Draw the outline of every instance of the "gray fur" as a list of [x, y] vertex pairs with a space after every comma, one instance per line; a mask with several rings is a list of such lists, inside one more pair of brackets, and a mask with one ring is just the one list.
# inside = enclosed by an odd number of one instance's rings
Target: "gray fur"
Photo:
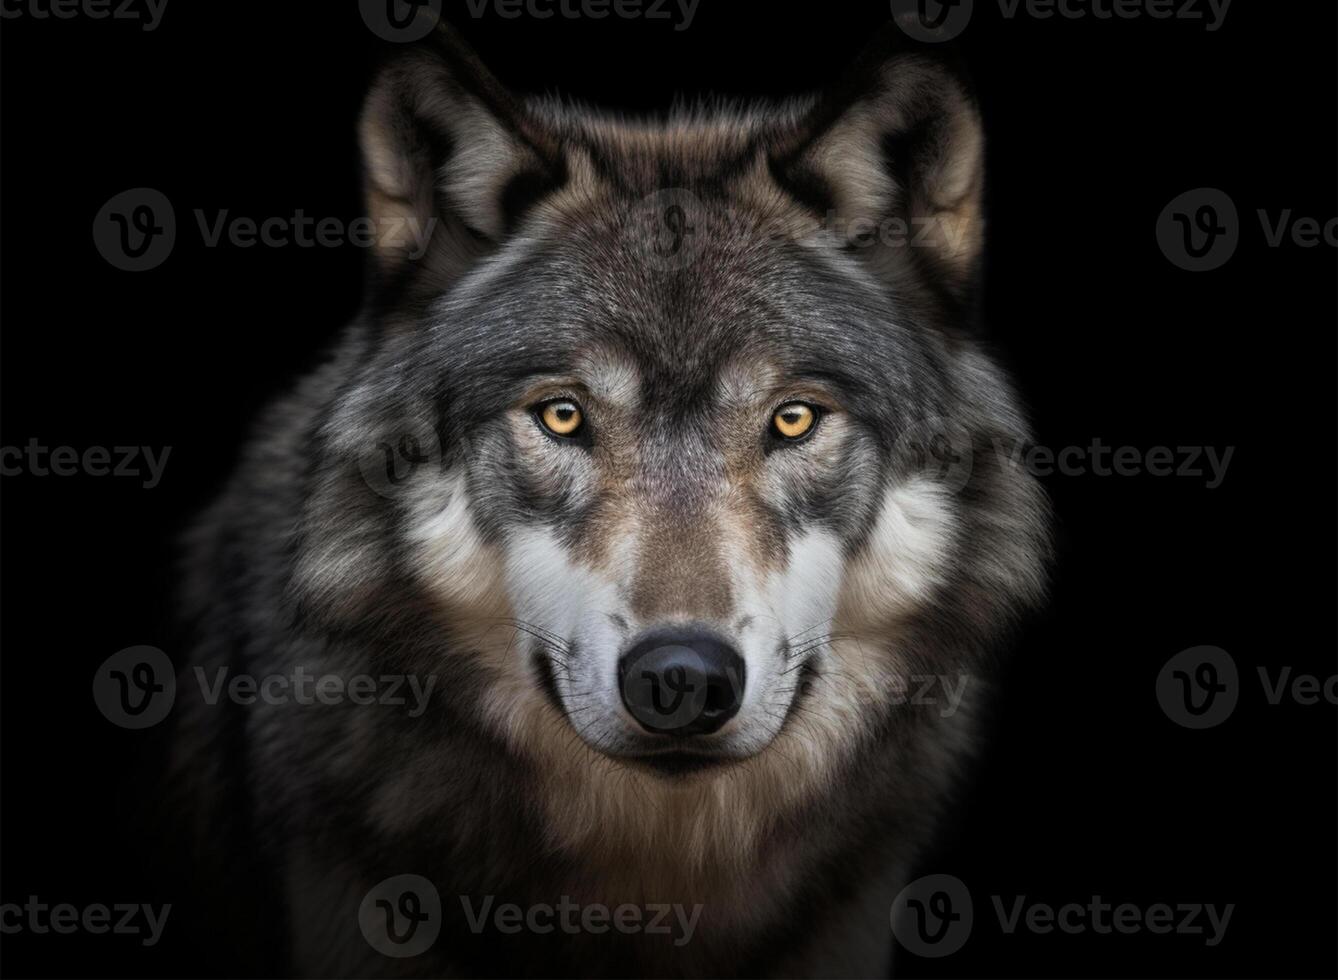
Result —
[[[377, 81], [364, 123], [371, 211], [442, 219], [431, 252], [416, 264], [388, 245], [378, 253], [367, 309], [342, 335], [326, 362], [265, 416], [227, 488], [189, 539], [185, 612], [196, 640], [190, 664], [250, 673], [414, 674], [438, 679], [426, 713], [391, 706], [187, 704], [176, 767], [208, 854], [224, 869], [242, 849], [270, 879], [237, 881], [243, 892], [270, 888], [283, 915], [263, 969], [346, 975], [640, 975], [879, 974], [890, 952], [888, 906], [931, 834], [972, 736], [973, 713], [1007, 629], [1042, 596], [1049, 508], [1030, 475], [988, 451], [994, 440], [1026, 440], [1027, 428], [1007, 379], [972, 336], [980, 234], [979, 122], [959, 77], [927, 56], [874, 46], [835, 95], [776, 106], [704, 106], [655, 121], [625, 121], [555, 101], [524, 103], [504, 93], [452, 36], [395, 62]], [[722, 483], [743, 458], [762, 487], [783, 479], [786, 502], [757, 493], [744, 520], [759, 562], [786, 562], [800, 536], [816, 528], [835, 537], [850, 568], [867, 558], [887, 493], [921, 479], [951, 530], [923, 575], [933, 586], [895, 610], [860, 612], [881, 630], [869, 656], [929, 673], [962, 672], [973, 681], [966, 708], [952, 716], [871, 699], [858, 725], [825, 707], [821, 691], [837, 677], [830, 644], [767, 635], [768, 650], [795, 661], [771, 691], [786, 738], [823, 741], [819, 780], [787, 786], [770, 727], [730, 765], [682, 780], [644, 774], [619, 759], [625, 744], [568, 726], [562, 751], [603, 769], [626, 799], [586, 800], [588, 819], [609, 819], [606, 850], [631, 855], [614, 872], [543, 804], [553, 776], [478, 707], [501, 689], [497, 666], [480, 657], [425, 567], [415, 528], [463, 494], [482, 550], [505, 548], [524, 528], [548, 528], [573, 554], [593, 549], [616, 497], [683, 540], [720, 505]], [[636, 452], [622, 460], [566, 456], [540, 467], [517, 441], [516, 402], [532, 377], [573, 372], [583, 357], [612, 353], [632, 367], [641, 401], [620, 422]], [[705, 904], [697, 936], [682, 948], [646, 935], [470, 935], [459, 896], [532, 904], [570, 895], [611, 906], [655, 900]], [[721, 370], [764, 363], [786, 378], [814, 377], [840, 394], [842, 435], [818, 459], [748, 447], [748, 408], [723, 408]], [[384, 958], [358, 933], [357, 903], [378, 880], [408, 872], [428, 876], [441, 894], [446, 922], [434, 949], [414, 959]], [[638, 844], [612, 812], [711, 798], [728, 814], [736, 787], [756, 777], [768, 800], [738, 846], [666, 823]], [[501, 624], [511, 655], [559, 674], [557, 704], [517, 703], [514, 712], [576, 713], [561, 675], [595, 653], [532, 624]], [[851, 245], [843, 228], [861, 209], [968, 229], [958, 246]], [[665, 188], [681, 189], [695, 256], [680, 268], [655, 260], [643, 202]], [[927, 437], [948, 435], [971, 462], [965, 485], [935, 488], [922, 451]], [[384, 481], [383, 450], [411, 444], [419, 462], [402, 481]], [[691, 604], [691, 577], [669, 575], [669, 541], [664, 578], [675, 600]], [[830, 209], [837, 216], [837, 235], [798, 230]], [[877, 173], [851, 154], [866, 137]], [[460, 155], [486, 143], [489, 164]]]

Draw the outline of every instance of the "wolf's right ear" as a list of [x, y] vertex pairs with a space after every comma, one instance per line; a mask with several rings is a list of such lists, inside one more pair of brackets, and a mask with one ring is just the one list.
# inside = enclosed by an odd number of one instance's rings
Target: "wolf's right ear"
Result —
[[368, 212], [376, 228], [375, 250], [380, 272], [391, 275], [404, 271], [412, 261], [436, 282], [450, 281], [503, 240], [533, 203], [565, 182], [565, 165], [559, 145], [515, 97], [498, 82], [449, 26], [442, 22], [427, 39], [390, 61], [377, 75], [363, 109], [359, 125]]
[[950, 50], [912, 41], [901, 29], [889, 24], [871, 41], [841, 83], [818, 99], [791, 139], [772, 155], [773, 174], [813, 209], [836, 218], [843, 242], [861, 235], [865, 244], [857, 249], [883, 274], [900, 277], [909, 269], [942, 296], [957, 303], [970, 304], [977, 283], [983, 238], [984, 136], [978, 107], [966, 75]]

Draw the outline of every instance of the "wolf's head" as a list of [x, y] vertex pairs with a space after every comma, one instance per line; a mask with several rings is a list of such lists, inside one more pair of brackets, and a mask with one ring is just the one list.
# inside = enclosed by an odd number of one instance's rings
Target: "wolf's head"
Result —
[[[370, 310], [338, 368], [346, 380], [323, 429], [298, 571], [304, 600], [332, 621], [363, 623], [466, 663], [453, 693], [472, 718], [525, 753], [595, 763], [608, 756], [640, 778], [690, 784], [773, 755], [798, 770], [821, 772], [903, 712], [912, 674], [969, 674], [995, 633], [1039, 592], [1046, 509], [1031, 480], [981, 448], [1026, 436], [1004, 377], [970, 338], [982, 238], [982, 136], [976, 106], [960, 74], [926, 54], [874, 46], [833, 94], [772, 106], [704, 105], [655, 120], [628, 120], [553, 101], [523, 101], [506, 92], [449, 33], [392, 61], [376, 81], [361, 122], [369, 206], [380, 233]], [[411, 606], [432, 610], [409, 631], [397, 619]]]

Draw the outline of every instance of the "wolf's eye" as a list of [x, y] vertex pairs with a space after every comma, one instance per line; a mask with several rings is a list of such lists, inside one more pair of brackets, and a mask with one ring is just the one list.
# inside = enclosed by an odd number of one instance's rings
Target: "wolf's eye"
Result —
[[772, 429], [775, 434], [786, 440], [799, 440], [812, 431], [818, 416], [813, 406], [799, 402], [785, 404], [777, 409], [772, 418]]
[[557, 399], [543, 404], [539, 407], [538, 414], [541, 422], [546, 429], [556, 435], [566, 437], [574, 436], [583, 425], [583, 413], [576, 403], [567, 399]]

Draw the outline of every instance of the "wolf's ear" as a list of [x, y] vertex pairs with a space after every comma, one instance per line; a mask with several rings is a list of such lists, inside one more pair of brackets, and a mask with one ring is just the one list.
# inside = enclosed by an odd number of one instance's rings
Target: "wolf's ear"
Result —
[[531, 204], [566, 180], [560, 147], [517, 98], [505, 89], [443, 20], [425, 41], [397, 56], [380, 71], [365, 102], [359, 125], [368, 212], [376, 226], [378, 264], [383, 272], [395, 273], [415, 261], [438, 279], [452, 279], [507, 236]]
[[903, 276], [907, 261], [927, 278], [930, 287], [961, 303], [971, 301], [983, 242], [983, 134], [977, 105], [964, 72], [936, 45], [915, 46], [890, 24], [865, 51], [840, 86], [823, 96], [800, 124], [790, 144], [772, 157], [773, 174], [806, 204], [835, 219], [841, 240], [868, 254], [885, 274]]

